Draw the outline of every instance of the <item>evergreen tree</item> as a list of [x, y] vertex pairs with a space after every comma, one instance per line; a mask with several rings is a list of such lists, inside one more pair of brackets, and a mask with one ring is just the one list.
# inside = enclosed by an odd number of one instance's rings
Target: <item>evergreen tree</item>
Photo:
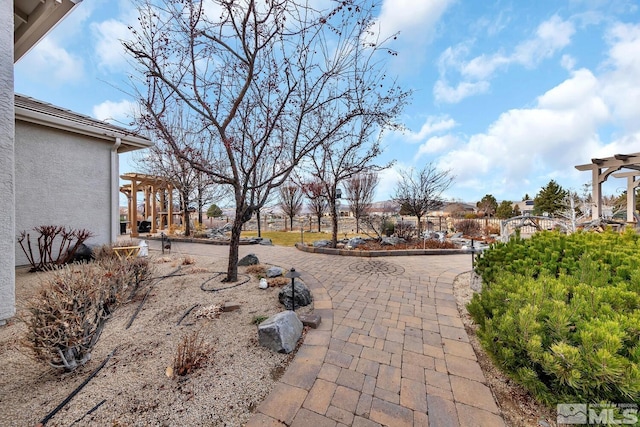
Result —
[[492, 194], [487, 194], [478, 202], [476, 206], [487, 216], [493, 216], [496, 212], [497, 207], [498, 209], [498, 204], [496, 199]]
[[215, 204], [211, 204], [213, 205], [210, 205], [207, 211], [207, 216], [210, 218], [216, 218], [221, 217], [223, 213], [221, 209]]
[[516, 214], [513, 207], [513, 203], [510, 201], [505, 200], [500, 203], [496, 209], [495, 214], [496, 217], [502, 219], [507, 219], [512, 217]]
[[552, 179], [546, 186], [541, 189], [534, 199], [534, 209], [533, 211], [534, 215], [540, 215], [546, 213], [552, 216], [564, 208], [564, 200], [567, 195], [567, 191], [565, 190]]

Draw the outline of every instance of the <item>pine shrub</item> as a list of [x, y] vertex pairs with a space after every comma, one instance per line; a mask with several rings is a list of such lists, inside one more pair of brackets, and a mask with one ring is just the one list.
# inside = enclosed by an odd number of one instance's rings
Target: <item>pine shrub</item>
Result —
[[598, 403], [605, 401], [620, 403], [637, 403], [640, 399], [640, 271], [637, 267], [640, 254], [637, 234], [628, 232], [621, 235], [611, 232], [598, 235], [583, 233], [566, 236], [555, 233], [541, 233], [528, 240], [515, 239], [508, 243], [495, 245], [478, 260], [478, 273], [483, 276], [483, 293], [475, 295], [468, 307], [473, 319], [479, 326], [479, 336], [483, 345], [499, 366], [545, 403], [580, 402]]

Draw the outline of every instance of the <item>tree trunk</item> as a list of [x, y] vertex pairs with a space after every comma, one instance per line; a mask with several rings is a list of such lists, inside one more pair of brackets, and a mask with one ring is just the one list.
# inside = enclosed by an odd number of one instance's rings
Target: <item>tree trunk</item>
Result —
[[419, 216], [415, 216], [417, 217], [417, 233], [418, 233], [417, 237], [420, 238], [422, 234], [422, 229], [421, 218], [423, 217]]
[[189, 214], [187, 203], [187, 199], [184, 197], [182, 197], [182, 203], [183, 219], [185, 230], [185, 236], [190, 236], [191, 234], [191, 230]]
[[258, 237], [261, 238], [261, 223], [260, 210], [258, 210], [256, 211], [257, 229]]
[[356, 219], [356, 233], [359, 234], [359, 217], [354, 218]]
[[293, 216], [290, 216], [290, 230], [293, 231]]
[[321, 221], [322, 215], [318, 215], [317, 217], [318, 223], [318, 233], [322, 232], [321, 231]]
[[338, 226], [338, 217], [337, 212], [336, 205], [335, 201], [331, 202], [332, 201], [329, 202], [330, 208], [330, 212], [332, 220], [332, 237], [331, 246], [332, 248], [336, 248], [337, 244]]
[[243, 224], [242, 219], [242, 212], [236, 209], [236, 216], [233, 222], [229, 247], [229, 255], [227, 272], [227, 276], [224, 282], [237, 282], [238, 273], [237, 265], [239, 257], [239, 243]]

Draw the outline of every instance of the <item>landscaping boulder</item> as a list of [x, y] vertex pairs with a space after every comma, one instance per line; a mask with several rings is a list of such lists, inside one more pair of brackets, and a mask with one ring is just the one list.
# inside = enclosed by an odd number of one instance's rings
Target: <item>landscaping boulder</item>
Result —
[[360, 237], [354, 237], [350, 239], [349, 239], [347, 243], [347, 248], [351, 249], [356, 248], [359, 246], [366, 244], [366, 240]]
[[247, 266], [260, 264], [259, 263], [258, 257], [254, 254], [249, 254], [244, 257], [238, 261], [237, 265], [240, 266]]
[[[313, 299], [310, 291], [302, 281], [296, 278], [294, 282], [294, 288], [295, 308], [298, 308], [309, 305]], [[287, 310], [293, 310], [292, 299], [292, 287], [290, 283], [281, 289], [278, 295], [279, 302], [284, 305]]]
[[87, 262], [91, 261], [94, 257], [92, 248], [83, 243], [78, 246], [78, 247], [73, 255], [73, 262]]
[[319, 248], [330, 247], [331, 245], [331, 241], [327, 240], [319, 240], [313, 242], [313, 247]]
[[394, 246], [401, 243], [406, 243], [406, 240], [402, 238], [392, 236], [390, 237], [383, 237], [381, 240], [380, 244], [383, 245], [387, 245]]
[[272, 240], [268, 238], [262, 238], [259, 242], [260, 246], [261, 245], [273, 246]]
[[260, 344], [274, 351], [281, 353], [290, 353], [295, 349], [296, 345], [302, 334], [303, 325], [294, 311], [285, 311], [272, 316], [258, 325], [258, 336]]
[[279, 267], [273, 266], [268, 269], [267, 269], [265, 274], [267, 278], [272, 278], [281, 276], [284, 272], [284, 270]]

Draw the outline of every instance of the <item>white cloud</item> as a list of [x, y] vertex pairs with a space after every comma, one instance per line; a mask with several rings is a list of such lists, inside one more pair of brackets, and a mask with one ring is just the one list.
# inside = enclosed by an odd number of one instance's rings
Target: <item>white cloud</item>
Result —
[[132, 119], [138, 109], [137, 104], [128, 100], [122, 100], [118, 102], [110, 101], [106, 101], [93, 107], [93, 116], [99, 120], [106, 121], [115, 122], [120, 125], [128, 124]]
[[386, 169], [378, 173], [380, 180], [378, 185], [376, 188], [376, 195], [373, 200], [388, 200], [393, 197], [398, 183], [401, 179], [401, 176], [398, 170], [407, 170], [409, 166], [398, 164], [394, 167]]
[[548, 174], [549, 170], [564, 171], [568, 174], [574, 173], [574, 166], [585, 162], [602, 145], [597, 134], [598, 126], [610, 120], [610, 113], [600, 94], [600, 83], [589, 70], [581, 69], [573, 73], [571, 77], [539, 97], [535, 106], [527, 109], [513, 109], [503, 113], [485, 132], [470, 136], [465, 145], [438, 158], [439, 167], [449, 169], [457, 176], [456, 185], [477, 189], [477, 185], [485, 185], [485, 191], [495, 193], [496, 197], [509, 191], [521, 191], [533, 177]]
[[427, 41], [431, 38], [435, 26], [449, 5], [453, 4], [453, 0], [441, 0], [421, 1], [417, 2], [414, 0], [385, 0], [382, 5], [380, 14], [377, 19], [377, 23], [379, 28], [381, 37], [386, 38], [400, 31], [408, 36], [402, 38], [404, 42], [417, 42], [419, 43]]
[[[513, 64], [517, 64], [527, 67], [533, 67], [537, 65], [543, 60], [551, 57], [568, 45], [575, 32], [574, 26], [570, 21], [566, 21], [555, 15], [548, 20], [541, 23], [538, 27], [534, 37], [523, 41], [516, 46], [511, 54], [501, 52], [480, 55], [468, 60], [463, 59], [469, 53], [469, 43], [463, 43], [453, 48], [449, 47], [441, 55], [438, 61], [440, 73], [440, 78], [434, 86], [434, 94], [437, 102], [456, 103], [467, 97], [487, 92], [490, 86], [489, 82], [498, 70]], [[451, 85], [447, 76], [452, 73], [461, 75], [461, 81], [456, 85]]]
[[540, 25], [536, 32], [536, 37], [526, 41], [517, 46], [512, 57], [513, 62], [516, 62], [526, 66], [532, 67], [536, 65], [544, 59], [552, 57], [558, 51], [570, 44], [571, 38], [575, 32], [574, 25], [568, 21], [564, 21], [556, 15]]
[[421, 142], [430, 135], [452, 129], [456, 124], [455, 120], [447, 116], [429, 116], [418, 132], [408, 132], [405, 138], [408, 142]]
[[423, 155], [441, 152], [456, 145], [458, 141], [457, 137], [450, 135], [445, 135], [441, 136], [435, 136], [430, 138], [424, 143], [420, 147], [415, 157], [417, 159], [423, 156]]
[[434, 87], [434, 94], [436, 101], [448, 103], [456, 103], [461, 101], [461, 100], [470, 96], [488, 92], [490, 87], [489, 83], [485, 81], [477, 82], [460, 82], [456, 87], [450, 86], [445, 80], [438, 80]]
[[428, 60], [426, 49], [433, 39], [439, 22], [449, 6], [456, 0], [432, 0], [426, 1], [404, 0], [384, 0], [378, 16], [375, 20], [371, 28], [376, 34], [367, 37], [369, 42], [383, 41], [399, 32], [398, 40], [391, 40], [387, 47], [396, 51], [398, 55], [394, 57], [390, 64], [394, 73], [403, 74], [417, 73], [424, 61]]
[[611, 106], [618, 121], [630, 131], [640, 131], [640, 101], [640, 86], [637, 81], [640, 74], [640, 25], [622, 24], [616, 24], [608, 33], [607, 40], [611, 46], [607, 63], [608, 71], [601, 77], [603, 88], [604, 97]]
[[128, 69], [127, 58], [121, 41], [131, 38], [131, 33], [126, 23], [119, 20], [112, 19], [93, 24], [91, 28], [96, 39], [95, 52], [98, 58], [99, 65], [108, 71], [120, 71]]
[[572, 71], [575, 67], [576, 63], [576, 59], [572, 56], [568, 54], [566, 54], [562, 56], [561, 61], [561, 66], [568, 71]]
[[[60, 46], [51, 38], [47, 37], [42, 40], [19, 62], [21, 71], [20, 72], [29, 75], [32, 80], [43, 80], [52, 85], [73, 84], [83, 79], [85, 74], [84, 65], [82, 58], [69, 52]], [[44, 75], [41, 71], [44, 69], [53, 71]]]

